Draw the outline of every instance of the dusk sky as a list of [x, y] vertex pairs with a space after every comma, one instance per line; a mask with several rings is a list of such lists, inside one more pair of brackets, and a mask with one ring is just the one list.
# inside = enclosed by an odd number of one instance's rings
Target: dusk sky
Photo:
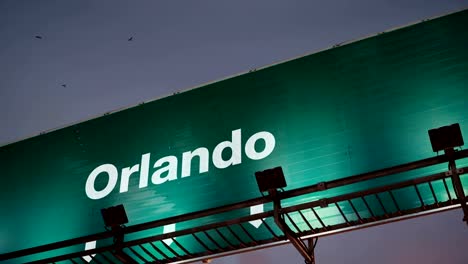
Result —
[[[145, 102], [258, 68], [322, 50], [341, 42], [360, 39], [383, 31], [468, 8], [468, 0], [375, 0], [283, 1], [279, 0], [259, 1], [87, 1], [41, 1], [1, 0], [0, 8], [0, 146], [48, 131], [92, 118], [108, 112]], [[331, 236], [319, 239], [316, 254], [318, 264], [361, 263], [451, 263], [460, 264], [467, 263], [468, 230], [461, 209], [453, 211]], [[214, 264], [262, 263], [303, 263], [301, 256], [291, 245], [286, 245], [212, 260]]]

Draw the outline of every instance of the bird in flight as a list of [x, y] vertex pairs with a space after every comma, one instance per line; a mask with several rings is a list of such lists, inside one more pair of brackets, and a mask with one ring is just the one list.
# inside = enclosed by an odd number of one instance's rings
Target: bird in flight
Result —
[[128, 41], [133, 41], [133, 36], [129, 38], [128, 37]]
[[35, 38], [38, 39], [43, 39], [43, 37], [39, 35], [36, 35]]
[[65, 88], [68, 86], [65, 84], [60, 85]]

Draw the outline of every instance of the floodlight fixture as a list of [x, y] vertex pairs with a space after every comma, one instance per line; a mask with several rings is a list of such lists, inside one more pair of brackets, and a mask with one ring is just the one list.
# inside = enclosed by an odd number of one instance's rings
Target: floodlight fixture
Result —
[[106, 227], [115, 228], [115, 227], [119, 227], [129, 222], [123, 205], [124, 204], [119, 205], [107, 208], [101, 209], [101, 213]]
[[461, 126], [457, 123], [450, 125], [437, 128], [429, 130], [428, 131], [429, 136], [433, 151], [436, 152], [443, 150], [451, 149], [456, 147], [460, 147], [464, 145], [464, 143], [460, 127]]
[[274, 167], [276, 168], [269, 169], [262, 171], [256, 172], [255, 175], [258, 187], [259, 187], [260, 192], [264, 192], [283, 188], [287, 186], [282, 168], [280, 167]]

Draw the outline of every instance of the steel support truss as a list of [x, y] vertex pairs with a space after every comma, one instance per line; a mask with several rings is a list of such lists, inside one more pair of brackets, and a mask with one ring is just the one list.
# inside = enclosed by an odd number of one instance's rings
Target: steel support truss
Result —
[[287, 238], [297, 250], [303, 257], [306, 264], [315, 264], [315, 258], [314, 251], [318, 238], [315, 238], [315, 243], [312, 237], [307, 239], [307, 244], [299, 237], [298, 233], [294, 232], [287, 224], [284, 217], [288, 214], [281, 213], [282, 209], [281, 204], [281, 200], [278, 195], [278, 190], [273, 190], [268, 193], [273, 198], [274, 210], [274, 218], [275, 222], [280, 229], [284, 233]]
[[[468, 222], [467, 197], [464, 191], [463, 183], [467, 173], [468, 167], [457, 168], [455, 161], [468, 157], [468, 150], [448, 151], [442, 155], [371, 172], [286, 191], [270, 191], [268, 195], [234, 204], [130, 226], [123, 228], [21, 250], [0, 255], [0, 261], [26, 262], [25, 257], [32, 263], [187, 263], [290, 242], [296, 247], [307, 263], [315, 263], [314, 248], [318, 237], [386, 223], [432, 213], [454, 209], [461, 207], [464, 213], [464, 221]], [[323, 191], [334, 190], [353, 184], [373, 181], [387, 176], [431, 166], [439, 164], [448, 164], [448, 170], [372, 187], [353, 192], [327, 196], [319, 194]], [[414, 206], [402, 206], [402, 199], [396, 194], [402, 191], [413, 194], [417, 202]], [[157, 229], [172, 223], [184, 224], [182, 229], [166, 234], [155, 234]], [[245, 213], [249, 207], [262, 204], [267, 205], [273, 204], [273, 209], [252, 215]], [[316, 193], [319, 198], [292, 204], [287, 203], [288, 199]], [[76, 250], [83, 247], [84, 243], [97, 240], [99, 247], [87, 250]], [[331, 219], [323, 213], [323, 208], [337, 211], [338, 218]], [[253, 229], [249, 222], [260, 221], [262, 225], [257, 229]], [[132, 235], [153, 231], [153, 234], [133, 238]], [[220, 221], [206, 220], [215, 216], [219, 216]], [[232, 214], [239, 216], [226, 219], [225, 214]], [[261, 232], [262, 236], [257, 236], [253, 233]], [[192, 245], [196, 245], [197, 251], [193, 249]], [[435, 192], [436, 186], [439, 191]]]

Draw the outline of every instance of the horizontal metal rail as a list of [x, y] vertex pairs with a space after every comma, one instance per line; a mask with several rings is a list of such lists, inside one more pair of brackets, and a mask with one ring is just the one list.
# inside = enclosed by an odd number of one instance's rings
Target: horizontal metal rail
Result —
[[[342, 228], [347, 228], [388, 219], [393, 217], [416, 213], [458, 203], [458, 199], [452, 199], [451, 194], [445, 180], [450, 177], [445, 173], [440, 173], [422, 177], [372, 189], [341, 195], [283, 208], [281, 212], [286, 215], [293, 230], [301, 237], [313, 235], [317, 237], [321, 234]], [[273, 210], [259, 214], [251, 215], [216, 223], [186, 229], [170, 233], [124, 242], [121, 246], [126, 252], [143, 262], [167, 263], [169, 262], [191, 260], [206, 256], [210, 256], [286, 240], [286, 236], [282, 233], [276, 233], [269, 225], [273, 224]], [[378, 178], [394, 174], [448, 162], [450, 157], [444, 154], [439, 156], [358, 175], [279, 193], [280, 199], [285, 199]], [[124, 233], [128, 234], [163, 226], [169, 224], [182, 222], [246, 208], [255, 205], [272, 202], [272, 197], [266, 196], [229, 205], [135, 225], [124, 228]], [[109, 231], [8, 253], [0, 255], [0, 260], [13, 259], [68, 247], [91, 241], [100, 240], [113, 237], [113, 233]], [[111, 263], [115, 262], [114, 252], [115, 246], [111, 245], [90, 250], [71, 253], [37, 261], [31, 263], [50, 263], [68, 260], [72, 263], [80, 263], [75, 260], [83, 261], [82, 257], [96, 255], [92, 258], [95, 263]], [[421, 203], [421, 207], [408, 210], [400, 210], [397, 200], [391, 191], [409, 186], [415, 186], [415, 190]], [[376, 195], [379, 201], [379, 193], [385, 193], [389, 194], [397, 208], [397, 212], [392, 212], [383, 206], [384, 215], [377, 215], [366, 200], [369, 195]], [[343, 223], [336, 225], [327, 225], [314, 207], [334, 206], [343, 217]], [[262, 240], [255, 240], [244, 226], [248, 221], [261, 220], [271, 236]], [[198, 252], [190, 252], [179, 242], [175, 238], [189, 235], [199, 237], [203, 234], [205, 239], [198, 238], [200, 246], [205, 250]], [[429, 184], [435, 204], [425, 204], [422, 200], [417, 186], [423, 183]], [[443, 180], [449, 199], [442, 202], [435, 194], [431, 182]], [[366, 206], [369, 217], [365, 217], [356, 208], [351, 200], [361, 198]], [[314, 227], [301, 210], [310, 209], [321, 227]], [[357, 220], [349, 220], [339, 202], [347, 202]], [[155, 241], [163, 241], [169, 239], [179, 248], [178, 253], [163, 243], [158, 246], [153, 245]], [[450, 158], [455, 160], [468, 157], [468, 150], [462, 150], [454, 153]], [[300, 229], [298, 223], [290, 216], [296, 212], [307, 228]], [[465, 174], [467, 169], [463, 167], [459, 174]], [[206, 241], [211, 241], [211, 247], [207, 245]], [[166, 255], [167, 251], [171, 252], [171, 256]], [[216, 243], [221, 240], [223, 245]], [[215, 232], [210, 236], [209, 231]], [[229, 238], [224, 234], [230, 234]], [[238, 234], [243, 231], [243, 235]], [[215, 234], [218, 239], [214, 239]], [[221, 232], [222, 227], [225, 231]]]
[[283, 199], [306, 194], [324, 190], [343, 186], [387, 176], [430, 166], [448, 162], [450, 158], [456, 160], [468, 157], [468, 150], [461, 150], [453, 154], [452, 158], [445, 154], [434, 157], [399, 165], [383, 169], [339, 179], [321, 183], [296, 189], [283, 192], [279, 194], [281, 199]]

